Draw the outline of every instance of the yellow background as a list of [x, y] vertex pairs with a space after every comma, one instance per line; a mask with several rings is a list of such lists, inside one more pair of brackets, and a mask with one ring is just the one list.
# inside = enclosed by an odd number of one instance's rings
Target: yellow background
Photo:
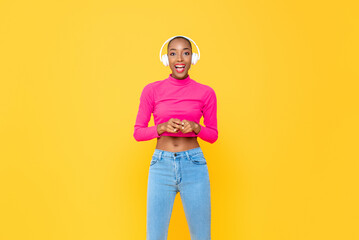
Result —
[[[173, 35], [184, 35], [193, 39], [201, 49], [201, 60], [188, 72], [193, 79], [214, 88], [218, 99], [218, 119], [219, 139], [213, 145], [198, 139], [208, 161], [211, 185], [212, 207], [212, 239], [270, 240], [359, 239], [358, 178], [358, 136], [359, 22], [357, 1], [287, 1], [283, 0], [247, 1], [27, 1], [1, 0], [0, 8], [0, 239], [9, 240], [83, 240], [146, 239], [146, 197], [149, 163], [157, 141], [136, 142], [132, 136], [142, 88], [148, 83], [167, 78], [171, 70], [159, 61], [160, 46]], [[167, 239], [191, 239], [179, 194], [177, 193]]]

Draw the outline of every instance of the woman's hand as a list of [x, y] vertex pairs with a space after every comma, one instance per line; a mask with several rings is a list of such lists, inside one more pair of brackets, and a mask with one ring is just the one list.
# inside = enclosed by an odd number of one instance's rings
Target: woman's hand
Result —
[[180, 128], [182, 124], [180, 120], [176, 118], [172, 118], [166, 122], [159, 124], [158, 127], [160, 129], [157, 129], [158, 133], [161, 134], [164, 132], [177, 133]]
[[200, 132], [201, 128], [201, 126], [195, 122], [194, 121], [182, 120], [180, 130], [182, 131], [180, 132], [186, 133], [194, 131], [197, 135]]

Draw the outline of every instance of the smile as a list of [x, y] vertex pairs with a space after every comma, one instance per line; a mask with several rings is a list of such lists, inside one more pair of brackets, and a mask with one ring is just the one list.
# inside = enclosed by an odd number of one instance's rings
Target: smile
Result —
[[185, 69], [185, 64], [176, 64], [175, 67], [177, 72], [180, 73], [184, 71]]

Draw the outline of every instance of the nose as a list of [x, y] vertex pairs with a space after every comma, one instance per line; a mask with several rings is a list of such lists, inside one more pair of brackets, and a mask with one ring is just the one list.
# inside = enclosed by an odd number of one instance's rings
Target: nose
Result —
[[183, 58], [181, 54], [176, 55], [178, 56], [177, 59], [178, 61], [182, 61]]

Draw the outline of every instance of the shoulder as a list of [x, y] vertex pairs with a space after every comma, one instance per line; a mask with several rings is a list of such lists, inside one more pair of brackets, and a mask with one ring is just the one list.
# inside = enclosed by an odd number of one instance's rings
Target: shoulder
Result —
[[201, 83], [200, 83], [196, 81], [194, 81], [194, 83], [195, 87], [201, 90], [201, 92], [205, 93], [205, 96], [209, 97], [214, 95], [214, 96], [216, 95], [215, 91], [211, 86]]
[[159, 80], [157, 81], [156, 81], [148, 83], [144, 86], [142, 91], [145, 93], [152, 93], [154, 88], [155, 88], [162, 84], [163, 80]]
[[144, 89], [150, 89], [154, 87], [159, 84], [162, 80], [158, 80], [160, 81], [156, 81], [148, 83], [144, 86]]
[[144, 86], [144, 90], [145, 88], [147, 90], [155, 88], [163, 84], [164, 82], [164, 80], [156, 80], [158, 81], [154, 81], [149, 83]]

